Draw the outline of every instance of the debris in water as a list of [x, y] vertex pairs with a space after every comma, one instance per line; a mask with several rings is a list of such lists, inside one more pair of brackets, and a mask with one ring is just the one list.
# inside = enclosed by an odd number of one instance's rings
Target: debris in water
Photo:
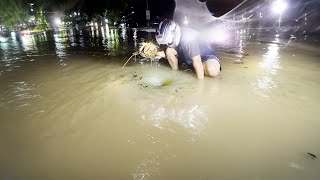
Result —
[[290, 162], [290, 167], [301, 170], [305, 169], [304, 168], [303, 166], [298, 164], [294, 162]]
[[163, 86], [167, 86], [171, 84], [172, 84], [172, 80], [168, 80], [164, 82], [160, 85]]
[[242, 59], [238, 59], [233, 62], [236, 64], [243, 64], [244, 63]]
[[307, 154], [312, 158], [310, 159], [314, 159], [318, 157], [314, 154], [307, 152]]
[[158, 52], [159, 47], [151, 42], [146, 43], [142, 42], [140, 46], [139, 51], [133, 53], [125, 63], [122, 67], [122, 70], [130, 60], [134, 57], [136, 61], [136, 56], [141, 55], [139, 56], [144, 57], [142, 58], [140, 63], [143, 64], [142, 60], [143, 61], [151, 61], [151, 64], [153, 61], [157, 61], [161, 58]]

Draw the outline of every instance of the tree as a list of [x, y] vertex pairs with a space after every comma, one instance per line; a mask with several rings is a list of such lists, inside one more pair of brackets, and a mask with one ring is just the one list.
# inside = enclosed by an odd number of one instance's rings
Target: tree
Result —
[[18, 29], [19, 25], [24, 24], [22, 23], [27, 23], [29, 18], [28, 11], [28, 6], [24, 1], [20, 0], [1, 0], [0, 3], [0, 13], [0, 23], [8, 29], [11, 30]]

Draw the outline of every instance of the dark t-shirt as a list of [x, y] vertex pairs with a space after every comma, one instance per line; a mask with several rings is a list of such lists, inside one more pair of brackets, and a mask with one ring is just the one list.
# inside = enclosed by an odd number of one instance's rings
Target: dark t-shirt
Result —
[[181, 38], [178, 46], [175, 48], [178, 54], [178, 59], [183, 62], [189, 64], [187, 65], [192, 65], [192, 58], [196, 56], [200, 55], [203, 62], [207, 60], [209, 56], [213, 55], [213, 56], [217, 57], [216, 53], [214, 49], [211, 44], [203, 40], [201, 40], [200, 34], [196, 30], [186, 27], [181, 27]]

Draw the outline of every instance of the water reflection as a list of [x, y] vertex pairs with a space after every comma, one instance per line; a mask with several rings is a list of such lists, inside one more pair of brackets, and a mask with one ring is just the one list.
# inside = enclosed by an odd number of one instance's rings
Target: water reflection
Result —
[[248, 37], [248, 32], [249, 34], [248, 30], [244, 29], [242, 29], [237, 31], [236, 41], [238, 44], [236, 54], [237, 60], [236, 58], [236, 63], [243, 63], [243, 59], [245, 54], [244, 50], [246, 46], [246, 41]]
[[121, 36], [123, 40], [127, 40], [127, 29], [126, 28], [122, 28], [120, 30], [121, 32]]
[[[155, 178], [161, 174], [161, 163], [165, 161], [169, 161], [176, 158], [177, 156], [173, 150], [172, 152], [172, 144], [170, 147], [167, 140], [166, 142], [160, 134], [164, 134], [171, 139], [180, 139], [180, 143], [193, 143], [198, 140], [206, 129], [208, 118], [203, 107], [196, 104], [191, 104], [187, 105], [181, 102], [177, 102], [173, 97], [172, 101], [155, 103], [153, 99], [148, 99], [154, 103], [152, 103], [147, 100], [139, 104], [139, 113], [141, 116], [141, 122], [142, 127], [145, 131], [145, 138], [148, 143], [148, 146], [157, 146], [162, 148], [154, 149], [151, 151], [147, 151], [144, 153], [145, 157], [139, 161], [133, 169], [132, 176], [134, 180], [141, 180]], [[144, 109], [148, 106], [148, 110]], [[155, 132], [159, 131], [159, 134]]]
[[276, 75], [279, 68], [281, 68], [280, 63], [280, 55], [279, 53], [280, 49], [279, 44], [276, 43], [279, 42], [279, 38], [276, 36], [274, 43], [268, 44], [267, 51], [265, 55], [264, 53], [262, 60], [259, 64], [259, 65], [261, 72], [260, 76], [257, 77], [256, 81], [252, 83], [253, 88], [255, 93], [256, 94], [261, 97], [268, 98], [270, 93], [272, 89], [278, 86], [278, 81], [274, 80], [274, 76]]
[[137, 41], [137, 30], [135, 27], [133, 30], [133, 36], [134, 46], [136, 50], [138, 44]]
[[159, 163], [160, 158], [159, 155], [154, 152], [148, 152], [146, 156], [147, 156], [146, 158], [138, 162], [137, 163], [136, 167], [133, 172], [132, 175], [133, 179], [136, 180], [142, 180], [154, 178], [160, 175], [160, 161]]
[[29, 82], [22, 81], [18, 81], [12, 83], [8, 86], [9, 88], [3, 95], [1, 99], [1, 103], [3, 103], [3, 107], [2, 108], [10, 107], [14, 107], [18, 109], [21, 108], [22, 108], [33, 105], [32, 104], [32, 103], [35, 99], [40, 97], [40, 95], [36, 94], [35, 94], [34, 90], [38, 87], [37, 85], [28, 83]]
[[59, 34], [54, 34], [55, 45], [56, 51], [56, 55], [61, 59], [59, 60], [63, 60], [66, 56], [67, 41], [68, 39], [67, 33], [64, 31]]
[[217, 43], [218, 42], [214, 42], [214, 45], [217, 50], [223, 53], [226, 53], [226, 55], [230, 55], [235, 56], [235, 58], [233, 57], [230, 59], [235, 59], [235, 63], [243, 63], [243, 59], [245, 55], [245, 51], [247, 40], [251, 38], [250, 34], [249, 29], [241, 29], [237, 30], [230, 30], [230, 32], [228, 32], [228, 35], [231, 36], [224, 41]]

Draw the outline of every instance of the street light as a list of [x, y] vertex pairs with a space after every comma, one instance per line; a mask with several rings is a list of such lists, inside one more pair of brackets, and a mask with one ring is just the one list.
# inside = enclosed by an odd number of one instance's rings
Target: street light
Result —
[[274, 13], [279, 15], [279, 29], [281, 24], [281, 19], [283, 12], [287, 9], [288, 5], [285, 1], [281, 0], [278, 0], [274, 2], [272, 8], [273, 13]]
[[60, 18], [59, 19], [58, 17], [54, 19], [55, 24], [57, 25], [61, 25], [62, 22]]

